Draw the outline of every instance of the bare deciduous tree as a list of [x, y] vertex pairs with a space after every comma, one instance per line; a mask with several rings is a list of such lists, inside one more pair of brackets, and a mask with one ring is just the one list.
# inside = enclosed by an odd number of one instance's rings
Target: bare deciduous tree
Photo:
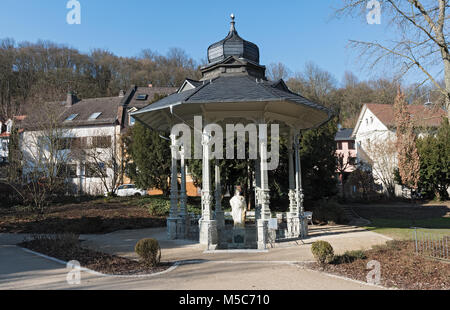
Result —
[[368, 163], [372, 170], [375, 180], [382, 184], [385, 191], [389, 196], [393, 196], [395, 189], [395, 169], [397, 168], [396, 149], [396, 142], [394, 138], [390, 136], [380, 139], [371, 142], [365, 146], [366, 152], [369, 156]]
[[420, 178], [420, 163], [418, 151], [416, 145], [416, 137], [411, 117], [407, 109], [407, 104], [405, 100], [405, 95], [399, 90], [399, 91], [395, 101], [394, 107], [396, 123], [396, 144], [398, 156], [398, 167], [400, 176], [403, 184], [411, 188], [416, 189]]
[[289, 69], [282, 63], [278, 62], [278, 63], [270, 63], [267, 69], [267, 75], [270, 80], [275, 81], [282, 79], [287, 79], [290, 75], [291, 74]]
[[120, 177], [123, 172], [119, 157], [117, 141], [113, 137], [101, 135], [100, 133], [93, 137], [91, 146], [85, 146], [81, 148], [77, 148], [73, 147], [72, 150], [76, 155], [78, 161], [85, 164], [85, 175], [87, 174], [100, 179], [103, 187], [108, 194], [114, 194]]
[[32, 205], [40, 214], [44, 214], [45, 208], [52, 199], [58, 196], [66, 194], [67, 165], [71, 160], [72, 154], [65, 146], [65, 139], [68, 134], [68, 129], [61, 126], [60, 120], [62, 106], [58, 103], [48, 103], [36, 97], [34, 105], [32, 107], [24, 125], [26, 130], [23, 134], [20, 145], [22, 155], [21, 162], [22, 180], [15, 180], [16, 187], [21, 193], [22, 197]]
[[[367, 63], [371, 69], [381, 63], [389, 64], [397, 69], [397, 75], [402, 76], [411, 71], [418, 72], [424, 77], [420, 85], [430, 81], [444, 96], [447, 109], [450, 117], [450, 54], [448, 46], [448, 16], [447, 11], [449, 7], [448, 0], [377, 0], [382, 4], [382, 21], [389, 21], [388, 25], [391, 35], [383, 42], [372, 42], [357, 40], [350, 40], [350, 45], [360, 51], [360, 55], [367, 60]], [[343, 5], [336, 11], [337, 16], [357, 13], [365, 18], [367, 13], [367, 1], [355, 0], [345, 0]], [[438, 81], [444, 76], [444, 84]], [[391, 31], [395, 27], [396, 31]]]

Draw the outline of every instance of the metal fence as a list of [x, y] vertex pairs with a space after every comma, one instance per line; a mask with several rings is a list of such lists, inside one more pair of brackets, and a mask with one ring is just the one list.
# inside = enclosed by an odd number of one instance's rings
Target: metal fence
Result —
[[422, 255], [450, 261], [449, 249], [450, 247], [450, 236], [433, 232], [426, 231], [426, 229], [417, 227], [413, 227], [413, 239], [415, 243], [415, 252]]

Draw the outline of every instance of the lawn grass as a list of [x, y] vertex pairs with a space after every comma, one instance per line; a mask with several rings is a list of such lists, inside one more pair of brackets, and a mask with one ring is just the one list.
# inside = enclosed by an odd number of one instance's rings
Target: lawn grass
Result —
[[425, 205], [401, 204], [384, 204], [371, 206], [363, 205], [352, 206], [355, 211], [361, 216], [372, 222], [364, 228], [385, 235], [394, 239], [405, 240], [409, 240], [413, 238], [413, 231], [412, 227], [418, 227], [423, 229], [428, 232], [432, 232], [441, 235], [450, 235], [450, 207], [444, 204], [434, 205], [429, 204]]

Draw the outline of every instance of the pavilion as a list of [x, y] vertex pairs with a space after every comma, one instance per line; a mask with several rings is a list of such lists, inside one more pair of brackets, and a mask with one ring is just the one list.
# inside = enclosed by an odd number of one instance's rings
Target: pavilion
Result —
[[[265, 75], [266, 68], [259, 63], [259, 50], [258, 46], [241, 38], [236, 31], [234, 16], [232, 14], [231, 27], [227, 37], [208, 48], [208, 64], [201, 69], [202, 77], [199, 81], [187, 79], [177, 92], [133, 113], [134, 118], [152, 129], [165, 132], [171, 132], [171, 128], [181, 121], [193, 128], [195, 116], [202, 116], [203, 128], [211, 123], [226, 124], [279, 124], [280, 133], [289, 139], [289, 211], [286, 215], [287, 223], [286, 238], [304, 238], [308, 233], [308, 224], [304, 215], [299, 144], [300, 134], [302, 130], [318, 127], [330, 120], [332, 113], [324, 107], [310, 101], [298, 94], [291, 92], [283, 80], [269, 81]], [[211, 138], [208, 134], [202, 133], [202, 215], [198, 223], [199, 241], [209, 249], [233, 247], [225, 233], [225, 221], [221, 203], [222, 191], [220, 181], [220, 170], [216, 158], [215, 173], [215, 194], [212, 193], [210, 164], [211, 157], [210, 142]], [[167, 221], [169, 239], [187, 239], [191, 220], [186, 208], [186, 170], [183, 146], [178, 145], [175, 134], [171, 134], [172, 163], [171, 168], [171, 202], [170, 215]], [[255, 246], [259, 249], [266, 249], [269, 239], [269, 222], [271, 218], [269, 184], [267, 165], [267, 151], [268, 143], [266, 135], [259, 144], [259, 155], [255, 163], [255, 193], [256, 199], [255, 228], [246, 230], [244, 234], [254, 234]], [[179, 190], [177, 178], [181, 173], [181, 185]], [[180, 172], [178, 172], [178, 157], [180, 161]], [[215, 203], [213, 211], [213, 195]]]

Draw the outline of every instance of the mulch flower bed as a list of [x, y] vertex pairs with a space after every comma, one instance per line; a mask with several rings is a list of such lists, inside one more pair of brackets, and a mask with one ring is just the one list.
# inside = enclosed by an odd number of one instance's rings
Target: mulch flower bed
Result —
[[136, 229], [162, 227], [166, 226], [166, 221], [164, 217], [160, 217], [152, 216], [145, 207], [128, 205], [124, 202], [110, 203], [103, 202], [101, 200], [94, 202], [87, 202], [76, 204], [56, 205], [48, 207], [45, 216], [41, 218], [37, 217], [33, 210], [18, 210], [14, 208], [4, 209], [0, 208], [0, 233], [35, 233], [42, 234], [63, 233], [86, 234], [100, 234], [129, 229]]
[[366, 277], [370, 269], [366, 269], [367, 263], [372, 260], [380, 261], [381, 269], [381, 285], [386, 287], [413, 290], [450, 290], [450, 263], [436, 260], [415, 254], [414, 245], [413, 241], [390, 241], [384, 246], [377, 246], [372, 249], [364, 252], [368, 258], [356, 260], [350, 263], [332, 264], [327, 264], [323, 266], [316, 263], [308, 264], [310, 268], [366, 282]]
[[104, 274], [115, 275], [142, 275], [156, 273], [164, 271], [171, 267], [172, 263], [162, 263], [155, 267], [150, 267], [139, 261], [108, 254], [81, 247], [77, 237], [65, 236], [46, 236], [23, 242], [18, 245], [36, 252], [68, 262], [72, 260], [78, 261], [81, 266]]

